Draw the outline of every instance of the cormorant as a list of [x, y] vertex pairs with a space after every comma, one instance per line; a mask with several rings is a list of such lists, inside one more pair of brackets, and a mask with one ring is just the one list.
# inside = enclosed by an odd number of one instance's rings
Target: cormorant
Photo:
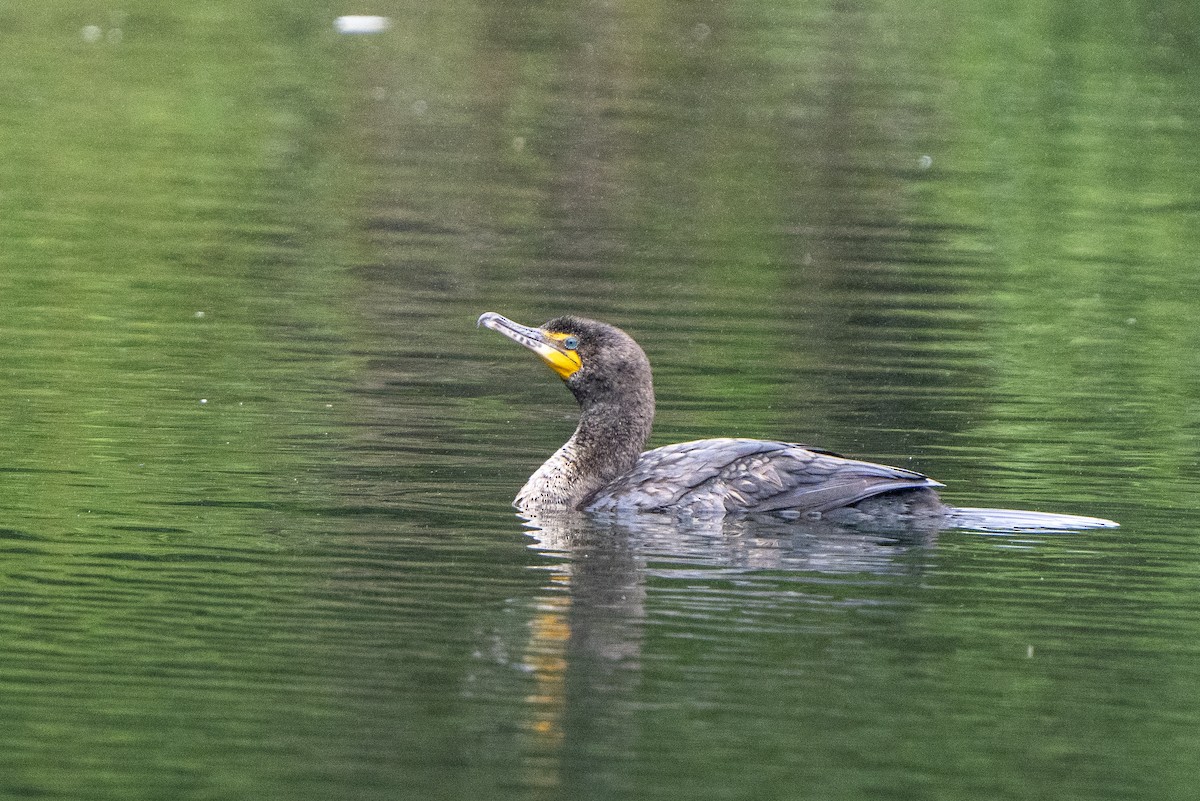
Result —
[[[957, 512], [1009, 512], [1005, 510], [959, 510], [943, 505], [934, 489], [945, 485], [915, 471], [846, 458], [825, 450], [788, 442], [733, 438], [706, 439], [665, 446], [642, 452], [651, 430], [655, 407], [651, 367], [643, 350], [627, 333], [609, 324], [573, 316], [558, 317], [537, 328], [527, 327], [491, 311], [480, 315], [476, 324], [492, 329], [532, 350], [563, 380], [582, 410], [576, 431], [528, 480], [513, 503], [524, 514], [570, 510], [601, 513], [664, 512], [693, 516], [772, 513], [855, 523], [863, 521], [900, 524], [917, 518], [926, 523]], [[1037, 526], [1077, 528], [1116, 524], [1094, 518], [1014, 512], [1035, 518]]]

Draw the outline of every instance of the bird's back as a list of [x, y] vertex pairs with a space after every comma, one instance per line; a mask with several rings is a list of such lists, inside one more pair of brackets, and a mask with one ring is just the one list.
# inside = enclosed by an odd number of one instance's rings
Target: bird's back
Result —
[[930, 478], [913, 471], [841, 457], [833, 453], [786, 442], [728, 438], [691, 441], [667, 446], [644, 452], [632, 469], [605, 486], [583, 505], [586, 510], [597, 512], [654, 511], [667, 510], [696, 514], [725, 514], [783, 512], [818, 514], [845, 507], [885, 493], [943, 486]]

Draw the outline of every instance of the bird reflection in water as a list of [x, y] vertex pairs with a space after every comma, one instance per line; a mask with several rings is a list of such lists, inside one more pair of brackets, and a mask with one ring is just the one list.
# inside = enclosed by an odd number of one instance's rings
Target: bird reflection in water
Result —
[[[636, 697], [646, 674], [645, 642], [650, 629], [668, 637], [685, 620], [687, 636], [703, 638], [706, 629], [727, 630], [733, 620], [748, 631], [773, 619], [796, 620], [784, 610], [795, 610], [812, 626], [825, 617], [814, 610], [829, 609], [835, 619], [859, 606], [880, 614], [886, 598], [920, 590], [937, 531], [908, 531], [898, 535], [861, 532], [827, 523], [735, 518], [681, 522], [665, 515], [644, 515], [631, 522], [604, 521], [570, 512], [548, 512], [526, 518], [532, 546], [548, 574], [532, 610], [522, 660], [532, 679], [524, 728], [531, 741], [529, 751], [540, 756], [528, 762], [529, 783], [569, 792], [571, 776], [581, 773], [618, 785], [607, 789], [620, 792], [622, 776], [606, 774], [605, 764], [618, 764], [637, 738]], [[570, 769], [570, 761], [589, 757], [599, 762], [586, 770]], [[895, 615], [911, 605], [896, 604]], [[705, 650], [699, 640], [690, 647]]]

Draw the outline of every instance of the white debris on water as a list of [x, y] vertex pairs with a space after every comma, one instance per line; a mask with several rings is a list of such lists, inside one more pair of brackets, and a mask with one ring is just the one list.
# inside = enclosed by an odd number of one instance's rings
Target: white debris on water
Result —
[[334, 22], [337, 33], [350, 35], [357, 34], [368, 34], [379, 33], [387, 30], [391, 24], [390, 18], [384, 16], [362, 15], [348, 15], [337, 17]]
[[106, 33], [101, 26], [93, 24], [85, 25], [81, 30], [81, 37], [85, 43], [94, 44], [105, 41], [111, 44], [119, 44], [123, 38], [123, 30], [118, 27], [112, 27]]

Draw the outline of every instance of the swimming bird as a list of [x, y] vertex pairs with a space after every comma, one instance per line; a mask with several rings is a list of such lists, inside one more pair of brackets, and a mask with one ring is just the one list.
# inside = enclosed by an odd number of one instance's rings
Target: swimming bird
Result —
[[[934, 489], [945, 485], [912, 470], [846, 458], [827, 450], [791, 442], [737, 438], [702, 439], [643, 451], [651, 433], [655, 404], [651, 366], [642, 348], [627, 333], [610, 324], [574, 316], [560, 316], [536, 328], [522, 325], [492, 311], [480, 315], [476, 324], [494, 330], [531, 350], [562, 379], [580, 406], [580, 418], [574, 434], [532, 474], [513, 502], [524, 515], [572, 510], [594, 513], [662, 512], [691, 516], [717, 516], [766, 513], [858, 523], [904, 524], [908, 520], [938, 521], [951, 512], [1007, 510], [956, 510], [943, 504]], [[1050, 515], [1045, 517], [1080, 520], [1068, 529], [1114, 523], [1097, 519]]]

